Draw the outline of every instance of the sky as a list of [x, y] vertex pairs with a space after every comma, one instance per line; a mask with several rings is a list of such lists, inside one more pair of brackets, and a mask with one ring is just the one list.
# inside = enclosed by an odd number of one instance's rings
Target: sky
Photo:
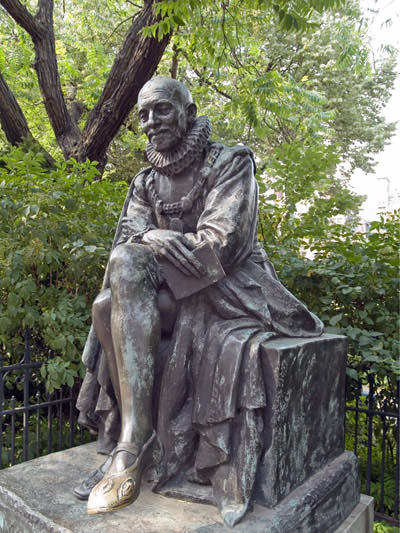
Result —
[[[381, 178], [388, 178], [390, 182], [390, 194], [400, 193], [400, 85], [399, 64], [398, 67], [398, 74], [395, 87], [391, 99], [384, 111], [384, 115], [391, 121], [399, 121], [395, 136], [392, 137], [390, 145], [386, 146], [386, 149], [377, 155], [376, 159], [378, 163], [375, 169], [375, 174], [366, 174], [360, 171], [355, 173], [351, 180], [351, 185], [357, 193], [364, 194], [369, 197], [362, 207], [361, 216], [369, 221], [377, 218], [376, 214], [379, 210], [379, 205], [386, 193], [388, 181]], [[374, 50], [378, 50], [380, 45], [389, 44], [400, 49], [400, 0], [361, 0], [361, 5], [365, 8], [372, 7], [380, 10], [379, 14], [373, 17], [369, 27], [372, 46]], [[384, 24], [387, 19], [392, 19], [391, 25]]]

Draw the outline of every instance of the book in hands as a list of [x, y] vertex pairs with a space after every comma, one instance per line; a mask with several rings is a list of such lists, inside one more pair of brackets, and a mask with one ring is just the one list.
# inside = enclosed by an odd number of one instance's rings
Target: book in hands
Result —
[[205, 268], [206, 272], [202, 277], [198, 278], [186, 275], [182, 272], [168, 260], [163, 258], [158, 261], [162, 275], [173, 294], [175, 299], [179, 300], [187, 297], [215, 283], [226, 276], [221, 264], [212, 246], [208, 242], [204, 242], [191, 251], [194, 255]]

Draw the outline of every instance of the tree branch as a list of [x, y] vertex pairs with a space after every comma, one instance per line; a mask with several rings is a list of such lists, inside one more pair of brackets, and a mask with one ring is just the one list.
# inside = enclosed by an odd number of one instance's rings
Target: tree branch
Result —
[[35, 18], [46, 30], [43, 36], [37, 40], [33, 40], [36, 54], [34, 66], [37, 74], [39, 86], [43, 97], [45, 107], [57, 140], [62, 150], [65, 157], [68, 158], [75, 155], [81, 136], [79, 129], [70, 116], [62, 91], [58, 68], [55, 46], [53, 19], [53, 0], [39, 0], [38, 5], [39, 7]]
[[47, 164], [50, 165], [54, 164], [54, 160], [50, 154], [34, 139], [29, 129], [25, 116], [16, 99], [0, 72], [0, 123], [3, 130], [9, 143], [13, 145], [17, 145], [25, 141], [35, 144], [44, 155]]
[[153, 1], [147, 0], [142, 10], [138, 13], [126, 35], [124, 42], [115, 60], [100, 98], [97, 104], [92, 111], [85, 126], [82, 136], [82, 140], [77, 158], [81, 160], [87, 157], [91, 160], [96, 160], [104, 163], [105, 154], [109, 145], [137, 101], [138, 93], [145, 82], [149, 80], [154, 73], [171, 36], [167, 35], [160, 41], [148, 37], [144, 37], [141, 31], [143, 27], [152, 25], [159, 20], [153, 9]]
[[39, 38], [43, 33], [43, 29], [33, 15], [27, 10], [25, 6], [21, 4], [18, 0], [0, 0], [0, 5], [2, 5], [12, 18], [24, 29], [30, 34], [33, 40]]
[[[194, 72], [201, 82], [202, 83], [210, 87], [211, 88], [217, 93], [229, 100], [233, 99], [231, 95], [228, 93], [219, 88], [216, 83], [212, 82], [209, 77], [205, 77], [197, 68], [194, 68], [191, 64], [191, 67]], [[190, 62], [188, 58], [187, 54], [182, 51], [181, 51], [185, 58]]]
[[15, 20], [19, 24], [30, 34], [34, 45], [35, 53], [35, 61], [34, 65], [37, 75], [39, 85], [45, 107], [56, 138], [66, 158], [75, 155], [81, 134], [78, 128], [69, 114], [62, 91], [56, 56], [53, 21], [53, 0], [39, 0], [37, 14], [33, 17], [18, 0], [0, 0], [1, 4]]
[[108, 43], [115, 32], [124, 24], [129, 21], [133, 21], [134, 19], [138, 14], [138, 12], [131, 16], [130, 16], [119, 22], [113, 29], [110, 34], [105, 41], [105, 43]]
[[178, 58], [180, 51], [180, 49], [174, 44], [172, 48], [173, 52], [172, 60], [171, 64], [170, 73], [172, 79], [176, 79], [177, 78], [178, 66]]
[[21, 108], [20, 107], [13, 94], [6, 83], [1, 73], [0, 74], [0, 123], [8, 141], [13, 145], [18, 144], [31, 135], [27, 122]]

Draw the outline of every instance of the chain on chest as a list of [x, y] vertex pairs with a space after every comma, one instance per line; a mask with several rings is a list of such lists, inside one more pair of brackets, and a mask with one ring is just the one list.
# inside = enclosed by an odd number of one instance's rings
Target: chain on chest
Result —
[[195, 224], [204, 206], [205, 196], [207, 195], [210, 184], [210, 178], [215, 176], [216, 170], [212, 168], [220, 152], [221, 147], [212, 147], [201, 169], [196, 174], [194, 178], [194, 184], [187, 193], [182, 195], [179, 200], [172, 202], [168, 202], [166, 195], [162, 196], [157, 190], [155, 181], [156, 175], [155, 170], [151, 171], [146, 184], [148, 198], [155, 212], [157, 218], [163, 227], [166, 223], [171, 230], [183, 232], [185, 224], [191, 226]]

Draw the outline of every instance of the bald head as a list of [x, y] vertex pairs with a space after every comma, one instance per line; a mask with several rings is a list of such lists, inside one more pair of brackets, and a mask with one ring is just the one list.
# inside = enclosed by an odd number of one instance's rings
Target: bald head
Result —
[[138, 105], [140, 108], [140, 102], [144, 95], [151, 93], [157, 93], [162, 92], [169, 95], [171, 99], [178, 101], [186, 107], [189, 104], [193, 103], [193, 99], [191, 93], [183, 83], [174, 79], [166, 77], [158, 76], [146, 82], [140, 91], [138, 97]]
[[163, 152], [173, 149], [181, 142], [185, 135], [192, 125], [196, 116], [196, 107], [193, 101], [190, 91], [180, 82], [171, 78], [161, 77], [156, 77], [147, 82], [142, 88], [138, 97], [138, 110], [141, 126], [144, 132], [147, 136], [150, 142], [157, 151]]

